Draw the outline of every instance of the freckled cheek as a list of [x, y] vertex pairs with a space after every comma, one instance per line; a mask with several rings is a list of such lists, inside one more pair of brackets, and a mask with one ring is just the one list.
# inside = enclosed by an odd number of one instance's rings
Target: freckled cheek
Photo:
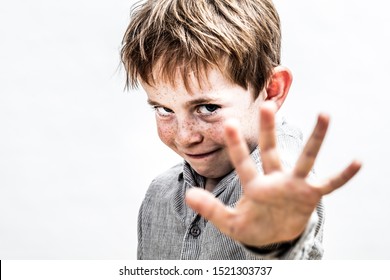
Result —
[[210, 139], [214, 142], [221, 144], [225, 144], [224, 131], [223, 125], [214, 125], [206, 128], [205, 127], [204, 133], [205, 131], [204, 135], [205, 137]]
[[165, 144], [169, 146], [171, 146], [173, 142], [174, 144], [175, 132], [176, 131], [175, 129], [172, 125], [157, 123], [157, 130], [160, 140]]

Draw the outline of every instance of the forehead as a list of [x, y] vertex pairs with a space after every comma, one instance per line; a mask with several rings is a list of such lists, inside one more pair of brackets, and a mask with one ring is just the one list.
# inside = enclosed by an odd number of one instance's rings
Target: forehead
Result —
[[188, 69], [184, 72], [179, 66], [175, 72], [168, 76], [163, 74], [156, 68], [150, 81], [140, 81], [141, 84], [147, 92], [156, 92], [160, 93], [175, 92], [175, 93], [184, 92], [188, 95], [195, 95], [221, 91], [240, 86], [233, 82], [216, 67], [211, 67], [207, 69], [201, 69], [197, 71]]

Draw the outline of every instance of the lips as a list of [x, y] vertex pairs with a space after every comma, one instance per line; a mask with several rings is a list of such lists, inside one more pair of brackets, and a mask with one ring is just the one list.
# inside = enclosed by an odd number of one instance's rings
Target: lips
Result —
[[203, 153], [185, 153], [186, 156], [192, 159], [203, 159], [209, 157], [213, 155], [221, 149], [217, 149], [209, 152]]

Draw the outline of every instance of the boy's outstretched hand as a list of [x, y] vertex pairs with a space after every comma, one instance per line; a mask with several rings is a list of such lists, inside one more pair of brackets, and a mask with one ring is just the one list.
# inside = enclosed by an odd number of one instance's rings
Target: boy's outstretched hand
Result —
[[353, 177], [359, 170], [361, 166], [360, 162], [354, 161], [341, 172], [317, 185], [310, 183], [307, 177], [312, 168], [328, 127], [329, 117], [320, 113], [316, 125], [293, 169], [288, 171], [283, 169], [276, 147], [275, 122], [276, 105], [272, 101], [266, 101], [260, 109], [260, 133], [259, 148], [264, 174], [259, 174], [251, 157], [247, 145], [239, 131], [237, 123], [228, 123], [225, 130], [226, 138], [231, 160], [242, 183], [243, 193], [235, 208], [231, 208], [225, 205], [210, 193], [202, 189], [194, 188], [188, 191], [186, 198], [188, 205], [205, 218], [210, 221], [224, 233], [234, 239], [247, 245], [254, 246], [261, 246], [273, 243], [293, 240], [303, 232], [313, 211], [322, 197], [341, 187]]

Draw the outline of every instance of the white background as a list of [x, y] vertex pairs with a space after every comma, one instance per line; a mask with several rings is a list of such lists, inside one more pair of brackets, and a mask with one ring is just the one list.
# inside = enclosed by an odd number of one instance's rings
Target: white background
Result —
[[[151, 179], [177, 162], [179, 158], [159, 142], [155, 129], [153, 112], [145, 103], [145, 94], [141, 91], [124, 92], [124, 72], [120, 65], [119, 54], [122, 36], [127, 26], [132, 1], [119, 0], [113, 1], [74, 0], [62, 1], [36, 0], [2, 0], [0, 7], [0, 259], [136, 259], [136, 233], [137, 210]], [[276, 0], [276, 5], [282, 18], [283, 44], [282, 62], [294, 72], [294, 82], [282, 112], [291, 123], [299, 126], [307, 137], [314, 125], [317, 114], [322, 111], [330, 113], [332, 120], [330, 130], [315, 166], [320, 177], [326, 177], [341, 169], [354, 158], [362, 160], [364, 165], [359, 175], [342, 189], [326, 197], [325, 259], [390, 259], [390, 213], [388, 173], [389, 141], [389, 66], [390, 33], [387, 28], [390, 24], [389, 9], [386, 1], [340, 0]]]

